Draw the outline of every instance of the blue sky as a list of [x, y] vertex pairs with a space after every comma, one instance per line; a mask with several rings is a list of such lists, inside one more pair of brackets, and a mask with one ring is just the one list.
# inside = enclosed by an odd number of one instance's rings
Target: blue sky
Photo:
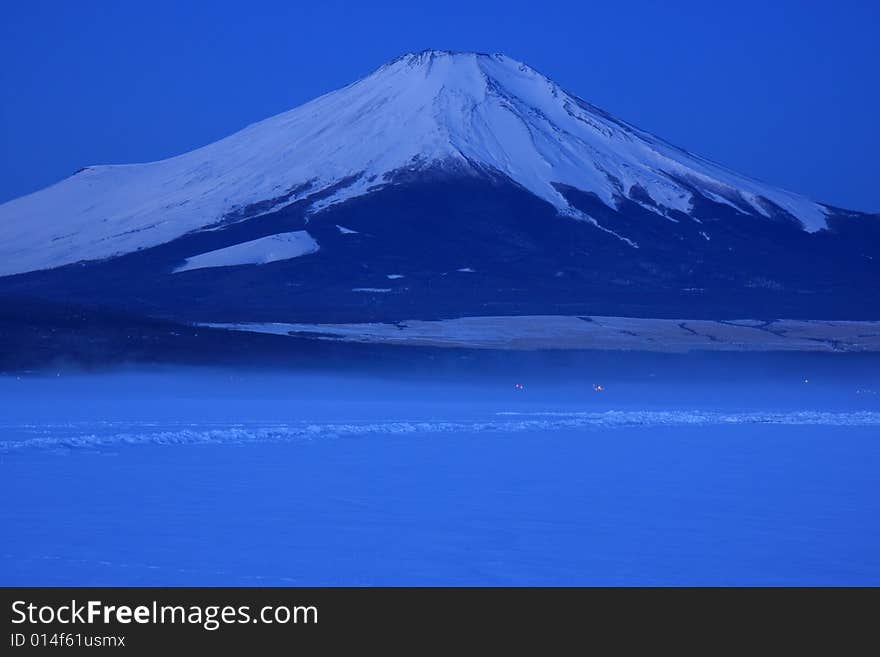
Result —
[[514, 2], [310, 2], [120, 2], [4, 1], [0, 14], [0, 202], [36, 190], [91, 164], [149, 161], [185, 152], [350, 82], [403, 52], [432, 48], [502, 52], [526, 62], [589, 101], [676, 144], [742, 172], [830, 203], [861, 210], [880, 211], [877, 156], [880, 152], [880, 39], [876, 38], [880, 4], [874, 0], [740, 2]]

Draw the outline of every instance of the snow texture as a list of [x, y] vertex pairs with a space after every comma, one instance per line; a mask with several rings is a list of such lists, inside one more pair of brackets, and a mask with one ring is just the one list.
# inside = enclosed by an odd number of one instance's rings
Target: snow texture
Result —
[[277, 234], [245, 242], [193, 256], [187, 259], [183, 265], [175, 269], [175, 273], [204, 268], [243, 265], [257, 265], [299, 257], [317, 252], [320, 245], [305, 231], [295, 231], [293, 232]]
[[857, 321], [781, 320], [766, 322], [755, 320], [718, 321], [613, 317], [543, 316], [503, 316], [499, 317], [467, 317], [434, 321], [412, 320], [391, 324], [378, 323], [336, 324], [255, 323], [239, 324], [207, 324], [212, 327], [282, 335], [320, 335], [322, 339], [356, 342], [497, 349], [589, 349], [669, 352], [712, 351], [880, 351], [880, 322]]

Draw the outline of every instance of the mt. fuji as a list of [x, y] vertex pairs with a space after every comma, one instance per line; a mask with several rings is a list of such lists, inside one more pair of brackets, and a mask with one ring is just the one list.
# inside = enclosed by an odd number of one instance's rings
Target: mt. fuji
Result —
[[880, 287], [880, 217], [832, 207], [743, 176], [678, 148], [587, 103], [533, 69], [505, 56], [431, 50], [399, 57], [359, 81], [189, 153], [152, 163], [87, 167], [47, 189], [0, 205], [0, 295], [99, 306], [188, 323], [247, 322], [369, 322], [509, 315], [615, 315], [628, 317], [878, 319], [879, 305], [865, 303]]

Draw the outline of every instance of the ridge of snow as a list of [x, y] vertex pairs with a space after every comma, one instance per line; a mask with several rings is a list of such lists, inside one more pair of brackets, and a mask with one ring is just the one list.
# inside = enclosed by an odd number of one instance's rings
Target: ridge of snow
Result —
[[[593, 193], [612, 208], [636, 186], [648, 194], [657, 207], [643, 204], [664, 217], [667, 209], [690, 213], [693, 189], [768, 216], [768, 202], [797, 218], [808, 232], [826, 228], [826, 207], [798, 195], [774, 188], [690, 154], [613, 117], [569, 93], [533, 69], [503, 55], [426, 51], [396, 58], [361, 80], [289, 111], [254, 124], [215, 143], [175, 157], [151, 163], [89, 167], [44, 190], [0, 205], [0, 276], [110, 257], [161, 244], [229, 218], [243, 217], [249, 205], [270, 201], [273, 211], [335, 185], [334, 193], [309, 206], [313, 213], [392, 183], [395, 171], [440, 168], [476, 174], [481, 170], [499, 172], [567, 215], [592, 221], [571, 207], [556, 186], [562, 184]], [[613, 234], [636, 248], [625, 235]]]

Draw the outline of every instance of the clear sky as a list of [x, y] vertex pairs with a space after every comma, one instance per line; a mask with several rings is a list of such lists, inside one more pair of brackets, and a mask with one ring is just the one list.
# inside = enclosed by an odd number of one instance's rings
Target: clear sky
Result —
[[441, 0], [432, 2], [242, 1], [238, 2], [5, 0], [0, 7], [0, 202], [43, 188], [86, 165], [148, 161], [185, 152], [350, 82], [401, 53], [431, 48], [501, 52], [530, 64], [581, 97], [680, 146], [744, 173], [832, 204], [880, 212], [880, 2], [873, 0], [656, 1], [642, 0], [592, 2]]

